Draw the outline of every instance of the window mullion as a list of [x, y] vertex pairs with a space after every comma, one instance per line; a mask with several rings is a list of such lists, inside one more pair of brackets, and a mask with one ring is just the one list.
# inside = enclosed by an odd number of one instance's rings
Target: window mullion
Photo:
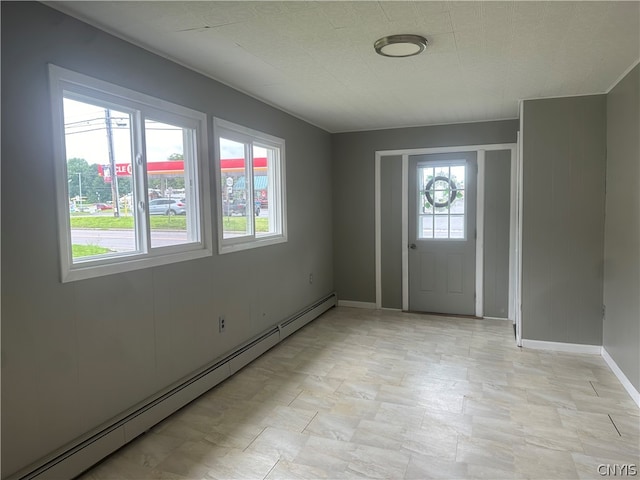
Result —
[[253, 142], [245, 143], [245, 157], [247, 161], [245, 165], [245, 173], [246, 183], [245, 187], [247, 194], [245, 211], [249, 229], [249, 233], [252, 237], [256, 237], [255, 225], [254, 202], [253, 196], [254, 182], [253, 175], [254, 171], [253, 148]]
[[183, 130], [184, 160], [185, 169], [184, 171], [185, 179], [185, 197], [188, 205], [193, 205], [187, 211], [187, 232], [189, 241], [200, 241], [201, 239], [198, 230], [194, 227], [199, 224], [198, 220], [200, 217], [200, 209], [197, 200], [199, 197], [199, 191], [197, 179], [196, 157], [195, 146], [195, 140], [192, 130]]
[[279, 167], [279, 163], [276, 158], [280, 151], [273, 148], [267, 148], [267, 179], [268, 185], [272, 185], [274, 187], [269, 191], [272, 191], [269, 200], [269, 225], [271, 230], [282, 231], [282, 227], [279, 214], [280, 210], [279, 199], [281, 198], [280, 189], [280, 181], [276, 181], [277, 169]]
[[136, 177], [133, 185], [135, 202], [134, 213], [136, 220], [136, 238], [138, 247], [141, 252], [148, 253], [151, 249], [151, 242], [150, 219], [148, 213], [148, 205], [149, 201], [148, 192], [147, 164], [146, 151], [146, 143], [143, 114], [138, 110], [134, 117], [134, 154], [135, 171]]

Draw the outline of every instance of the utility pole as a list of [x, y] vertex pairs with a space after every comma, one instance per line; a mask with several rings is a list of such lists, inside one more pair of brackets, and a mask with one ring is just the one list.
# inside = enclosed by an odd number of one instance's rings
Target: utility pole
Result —
[[118, 218], [120, 216], [119, 205], [119, 197], [117, 179], [117, 175], [115, 159], [113, 148], [113, 137], [111, 119], [110, 110], [105, 108], [105, 119], [108, 143], [108, 150], [111, 174], [112, 203], [113, 207], [114, 217]]
[[83, 203], [82, 194], [82, 187], [81, 174], [79, 171], [78, 175], [79, 181], [79, 195], [81, 205]]

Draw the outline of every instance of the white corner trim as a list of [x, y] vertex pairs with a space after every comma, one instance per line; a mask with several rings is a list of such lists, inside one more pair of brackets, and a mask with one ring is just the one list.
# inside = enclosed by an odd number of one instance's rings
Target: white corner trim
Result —
[[551, 351], [586, 354], [592, 354], [601, 355], [602, 347], [598, 345], [590, 345], [555, 342], [522, 339], [522, 347], [526, 348]]
[[356, 301], [342, 300], [338, 300], [338, 306], [341, 307], [362, 308], [363, 309], [376, 309], [376, 302], [364, 302]]
[[616, 376], [638, 407], [640, 407], [640, 393], [633, 385], [619, 367], [604, 347], [602, 347], [601, 354], [603, 358], [609, 367]]

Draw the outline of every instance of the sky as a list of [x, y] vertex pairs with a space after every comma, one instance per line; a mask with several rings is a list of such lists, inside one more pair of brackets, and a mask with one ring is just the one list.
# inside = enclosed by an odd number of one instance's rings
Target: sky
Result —
[[[64, 102], [66, 154], [67, 158], [83, 158], [90, 164], [109, 165], [107, 132], [104, 107], [97, 106], [82, 102], [65, 98]], [[183, 154], [183, 140], [182, 129], [164, 123], [147, 120], [145, 130], [147, 149], [147, 162], [166, 161], [170, 155], [177, 153]], [[130, 117], [128, 113], [110, 110], [111, 117], [113, 144], [115, 163], [131, 163], [132, 151], [130, 136]], [[243, 148], [242, 144], [221, 139], [221, 158], [241, 158], [243, 154]]]

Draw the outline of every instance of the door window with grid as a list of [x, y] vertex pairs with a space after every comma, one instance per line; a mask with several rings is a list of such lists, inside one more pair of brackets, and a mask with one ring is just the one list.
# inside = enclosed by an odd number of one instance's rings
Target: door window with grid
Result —
[[465, 216], [466, 194], [465, 186], [466, 164], [457, 162], [446, 164], [418, 164], [418, 183], [417, 194], [418, 230], [417, 239], [460, 240], [466, 239]]

